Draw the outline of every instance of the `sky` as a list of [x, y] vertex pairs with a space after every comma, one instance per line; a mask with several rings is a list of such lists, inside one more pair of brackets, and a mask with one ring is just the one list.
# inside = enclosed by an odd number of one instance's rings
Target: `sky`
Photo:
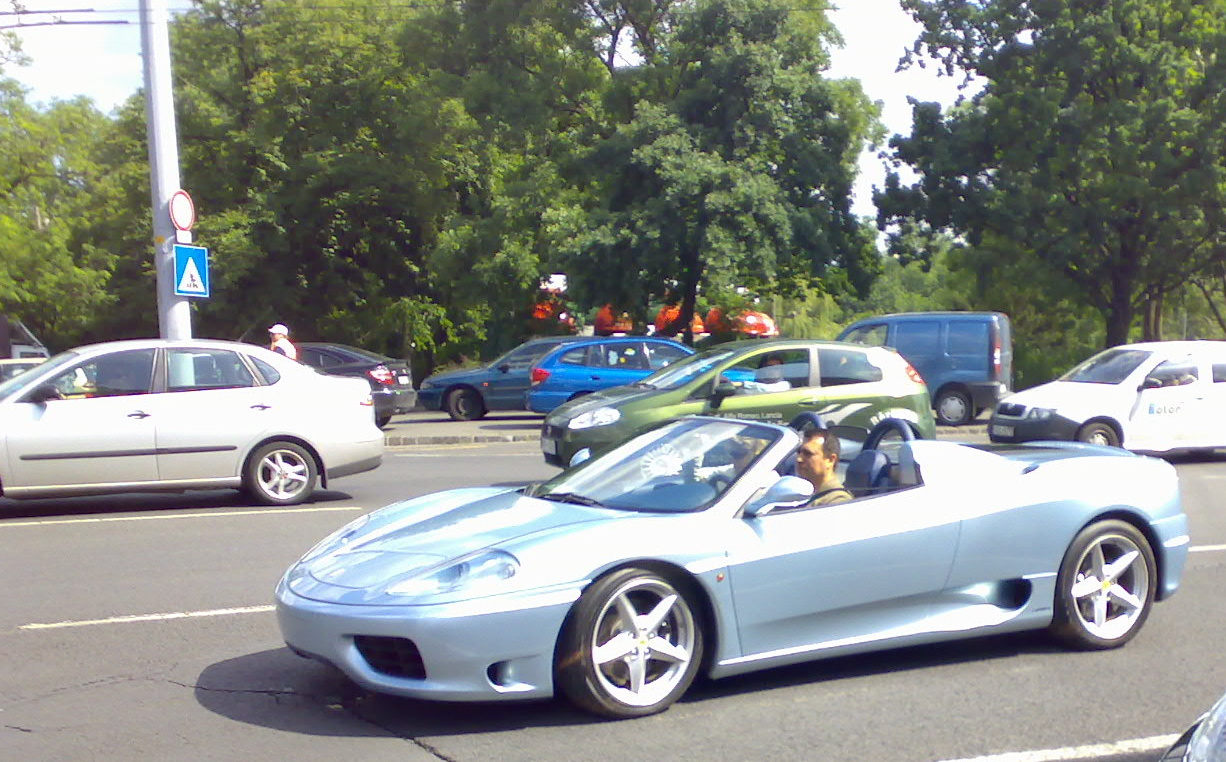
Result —
[[[70, 0], [21, 0], [26, 11], [61, 11], [91, 7], [92, 12], [24, 14], [19, 20], [26, 24], [53, 20], [127, 22], [122, 24], [69, 24], [26, 27], [17, 31], [31, 65], [5, 68], [7, 73], [31, 88], [30, 99], [43, 103], [83, 95], [90, 96], [101, 110], [110, 111], [138, 89], [143, 83], [139, 26], [139, 0], [91, 0], [87, 3]], [[868, 96], [883, 105], [882, 119], [889, 134], [909, 134], [911, 111], [906, 97], [952, 104], [958, 96], [956, 80], [935, 75], [933, 67], [896, 72], [897, 62], [919, 33], [915, 24], [900, 8], [897, 0], [834, 0], [838, 6], [831, 18], [846, 40], [845, 48], [835, 51], [831, 76], [859, 78]], [[861, 215], [876, 216], [871, 200], [872, 187], [883, 184], [885, 171], [874, 150], [861, 155], [859, 180], [855, 187], [854, 210]], [[171, 11], [188, 8], [188, 0], [164, 0]], [[17, 23], [11, 12], [0, 16], [0, 26]], [[11, 11], [6, 2], [0, 8]]]

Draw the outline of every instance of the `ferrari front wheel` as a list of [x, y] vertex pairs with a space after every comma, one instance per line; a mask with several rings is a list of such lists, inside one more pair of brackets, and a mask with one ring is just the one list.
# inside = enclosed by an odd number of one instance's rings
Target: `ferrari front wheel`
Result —
[[1139, 530], [1124, 521], [1106, 520], [1089, 525], [1077, 535], [1066, 553], [1057, 578], [1056, 607], [1052, 629], [1059, 636], [1076, 647], [1088, 649], [1105, 649], [1121, 646], [1135, 636], [1145, 622], [1153, 603], [1156, 564], [1149, 543]]
[[562, 633], [557, 653], [556, 678], [561, 691], [576, 705], [595, 714], [617, 718], [639, 717], [663, 711], [679, 698], [692, 683], [703, 659], [703, 635], [692, 602], [683, 590], [664, 577], [644, 569], [628, 568], [610, 574], [594, 582], [579, 599]]

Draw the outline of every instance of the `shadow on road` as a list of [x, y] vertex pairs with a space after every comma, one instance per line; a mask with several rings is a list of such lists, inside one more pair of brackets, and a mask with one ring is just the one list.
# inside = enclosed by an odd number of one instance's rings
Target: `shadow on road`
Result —
[[[144, 493], [125, 493], [112, 495], [16, 500], [0, 498], [0, 520], [17, 518], [34, 519], [93, 516], [104, 514], [137, 513], [152, 513], [163, 511], [226, 509], [256, 509], [275, 510], [275, 507], [253, 504], [243, 493], [229, 489], [200, 491]], [[330, 502], [352, 500], [351, 494], [333, 490], [318, 490], [304, 505], [325, 505]]]

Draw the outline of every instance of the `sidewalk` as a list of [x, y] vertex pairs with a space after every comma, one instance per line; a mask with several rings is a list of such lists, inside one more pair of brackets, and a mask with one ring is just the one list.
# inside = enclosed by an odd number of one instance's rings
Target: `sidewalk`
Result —
[[[386, 445], [390, 447], [429, 444], [458, 444], [492, 442], [538, 442], [544, 416], [524, 411], [501, 411], [489, 413], [485, 418], [474, 421], [452, 421], [445, 412], [415, 411], [407, 414], [395, 416], [390, 424], [384, 429]], [[938, 427], [937, 438], [942, 439], [987, 441], [986, 421], [977, 421], [970, 425], [959, 427]]]

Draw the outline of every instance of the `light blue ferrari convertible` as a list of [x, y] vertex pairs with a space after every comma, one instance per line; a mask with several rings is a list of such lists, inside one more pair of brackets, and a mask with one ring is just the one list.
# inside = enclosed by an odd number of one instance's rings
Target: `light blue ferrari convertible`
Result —
[[292, 651], [334, 665], [368, 690], [429, 699], [475, 701], [546, 697], [560, 692], [585, 710], [611, 717], [635, 717], [662, 711], [681, 696], [699, 673], [715, 678], [814, 659], [997, 633], [1046, 628], [1076, 648], [1101, 649], [1122, 646], [1140, 630], [1154, 603], [1176, 593], [1190, 544], [1174, 467], [1163, 461], [1105, 447], [1072, 443], [973, 446], [933, 440], [891, 441], [874, 434], [847, 467], [847, 484], [856, 498], [842, 504], [813, 506], [810, 482], [791, 474], [801, 436], [790, 427], [740, 420], [694, 417], [668, 423], [532, 487], [459, 489], [400, 502], [362, 517], [322, 541], [288, 570], [276, 589], [279, 628]]

